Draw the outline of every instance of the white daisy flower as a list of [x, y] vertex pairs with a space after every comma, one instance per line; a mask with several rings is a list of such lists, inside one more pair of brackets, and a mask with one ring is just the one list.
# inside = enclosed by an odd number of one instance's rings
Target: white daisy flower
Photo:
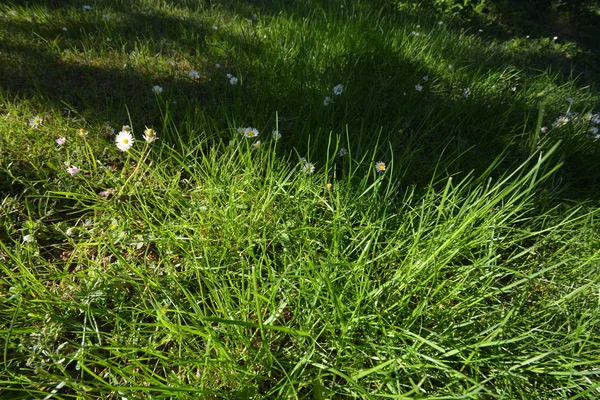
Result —
[[188, 73], [188, 76], [193, 79], [198, 79], [200, 76], [199, 72], [195, 70], [193, 70]]
[[151, 143], [157, 139], [156, 131], [151, 128], [145, 128], [143, 137], [146, 142]]
[[415, 89], [420, 92], [423, 90], [423, 86], [419, 84], [417, 84], [416, 86], [415, 84]]
[[560, 128], [564, 126], [569, 122], [569, 118], [566, 116], [562, 116], [558, 118], [552, 125], [553, 128], [556, 129]]
[[154, 94], [161, 94], [163, 92], [163, 88], [158, 85], [154, 85], [156, 86], [153, 86], [152, 90]]
[[115, 130], [109, 123], [105, 123], [105, 134], [109, 136], [111, 136], [115, 134]]
[[384, 172], [386, 169], [386, 164], [384, 162], [380, 161], [375, 163], [375, 168], [376, 172]]
[[548, 131], [548, 127], [546, 126], [542, 126], [540, 129], [540, 130], [542, 133], [546, 133]]
[[242, 128], [243, 130], [241, 131], [242, 135], [246, 138], [253, 138], [258, 136], [259, 135], [259, 131], [255, 128], [249, 127], [245, 127], [247, 128]]
[[214, 30], [218, 30], [219, 29], [217, 25], [213, 25], [212, 28]]
[[230, 79], [234, 76], [230, 73], [227, 73], [226, 75], [227, 79]]
[[422, 80], [426, 82], [428, 81], [428, 75], [424, 75], [426, 76], [423, 76]]
[[261, 141], [259, 140], [257, 141], [251, 145], [255, 148], [259, 148], [261, 145]]
[[338, 154], [339, 157], [343, 157], [348, 154], [348, 152], [346, 148], [343, 147], [339, 149]]
[[55, 138], [55, 142], [59, 145], [61, 146], [65, 144], [66, 142], [66, 138], [64, 137], [60, 137], [56, 139]]
[[72, 167], [67, 168], [67, 171], [70, 175], [75, 176], [80, 172], [80, 170], [79, 168], [75, 166], [70, 166]]
[[37, 128], [42, 124], [43, 120], [43, 118], [39, 116], [36, 116], [29, 119], [29, 125], [33, 128]]
[[315, 168], [314, 164], [308, 162], [304, 162], [301, 168], [304, 173], [308, 175], [314, 173], [315, 169]]
[[229, 83], [232, 85], [237, 85], [238, 83], [238, 78], [237, 78], [234, 76], [233, 76], [229, 79]]
[[88, 5], [84, 5], [83, 8], [84, 10], [88, 10], [86, 11], [92, 10], [92, 7]]
[[131, 133], [132, 131], [131, 127], [128, 125], [123, 125], [122, 128], [122, 132], [126, 132]]
[[134, 139], [132, 135], [129, 131], [122, 130], [124, 131], [119, 132], [115, 139], [116, 145], [120, 150], [124, 152], [128, 150], [133, 146], [134, 140]]
[[68, 30], [67, 27], [62, 27], [62, 28], [63, 31], [67, 31]]
[[333, 92], [336, 95], [341, 95], [343, 93], [344, 87], [342, 84], [339, 84], [335, 86], [334, 85]]
[[273, 130], [272, 132], [272, 136], [274, 140], [278, 141], [280, 138], [281, 140], [282, 134], [277, 130]]
[[332, 99], [328, 96], [326, 96], [323, 101], [323, 105], [326, 106], [328, 106], [330, 103], [331, 105]]

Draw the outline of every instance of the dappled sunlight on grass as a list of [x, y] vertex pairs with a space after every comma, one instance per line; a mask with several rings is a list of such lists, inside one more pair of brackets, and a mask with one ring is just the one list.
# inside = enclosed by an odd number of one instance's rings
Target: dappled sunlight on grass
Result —
[[54, 10], [45, 1], [0, 5], [0, 288], [0, 328], [4, 342], [0, 393], [11, 398], [176, 398], [313, 398], [440, 397], [541, 398], [557, 396], [594, 398], [598, 365], [598, 245], [599, 97], [595, 88], [564, 71], [578, 71], [586, 53], [577, 44], [550, 38], [502, 38], [471, 24], [463, 15], [442, 15], [388, 1], [222, 1], [64, 1]]

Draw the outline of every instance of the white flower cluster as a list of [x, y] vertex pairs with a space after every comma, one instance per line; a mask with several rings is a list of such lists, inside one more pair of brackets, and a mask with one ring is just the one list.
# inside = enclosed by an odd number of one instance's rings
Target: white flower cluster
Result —
[[[558, 117], [551, 125], [554, 130], [558, 130], [570, 124], [577, 124], [577, 126], [581, 126], [583, 123], [589, 133], [593, 135], [595, 139], [600, 139], [599, 127], [600, 123], [600, 113], [594, 113], [588, 112], [582, 116], [577, 112], [572, 112], [568, 111], [567, 113]], [[546, 127], [542, 127], [542, 132], [546, 132], [548, 128]]]
[[259, 131], [255, 128], [249, 127], [241, 127], [237, 129], [238, 133], [242, 134], [245, 138], [254, 138], [258, 136], [259, 135]]

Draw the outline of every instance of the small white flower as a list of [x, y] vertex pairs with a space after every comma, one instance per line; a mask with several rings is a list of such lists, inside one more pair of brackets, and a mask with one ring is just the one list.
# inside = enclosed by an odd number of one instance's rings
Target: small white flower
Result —
[[198, 79], [200, 76], [199, 72], [195, 70], [193, 70], [188, 73], [188, 76], [193, 79]]
[[55, 142], [59, 145], [61, 146], [65, 144], [66, 142], [66, 138], [64, 137], [60, 137], [56, 139], [55, 138]]
[[593, 127], [590, 129], [590, 133], [596, 136], [597, 139], [599, 137], [598, 132], [599, 132], [599, 128], [597, 127]]
[[335, 86], [334, 85], [333, 92], [336, 95], [341, 95], [344, 89], [344, 86], [341, 84], [339, 84]]
[[573, 98], [569, 97], [565, 100], [569, 103], [573, 103], [574, 99], [573, 101]]
[[115, 130], [109, 123], [105, 123], [105, 134], [109, 136], [111, 136], [115, 134]]
[[253, 19], [255, 20], [259, 19], [258, 18], [257, 14], [253, 14]]
[[226, 75], [227, 79], [230, 79], [234, 76], [230, 73], [227, 73]]
[[220, 69], [221, 67], [222, 66], [218, 63], [216, 63], [215, 66], [215, 68]]
[[555, 41], [558, 39], [557, 35], [556, 37], [555, 35], [552, 40]]
[[450, 69], [453, 69], [453, 66], [452, 65], [448, 65], [449, 70]]
[[375, 168], [376, 172], [384, 172], [386, 170], [386, 166], [384, 162], [380, 161], [375, 163]]
[[119, 132], [115, 139], [116, 145], [120, 150], [124, 152], [128, 150], [133, 146], [134, 140], [134, 139], [132, 135], [129, 131], [122, 130], [124, 131]]
[[75, 228], [73, 227], [71, 227], [67, 229], [66, 232], [65, 232], [68, 237], [72, 237], [74, 233]]
[[156, 134], [156, 131], [151, 128], [145, 128], [143, 138], [147, 141], [145, 142], [151, 143], [155, 141], [158, 138]]
[[555, 129], [560, 128], [564, 126], [570, 121], [568, 117], [566, 116], [562, 116], [558, 118], [557, 119], [552, 125], [553, 128]]
[[304, 173], [308, 175], [314, 173], [315, 169], [315, 168], [314, 164], [307, 162], [303, 162], [303, 164], [301, 168]]
[[426, 82], [428, 81], [428, 75], [424, 75], [426, 76], [423, 76], [422, 80]]
[[465, 98], [469, 97], [471, 90], [470, 88], [465, 88], [463, 91], [462, 96]]
[[214, 30], [218, 30], [219, 29], [217, 25], [213, 25], [212, 28]]
[[253, 23], [253, 20], [251, 19], [247, 19], [247, 23], [250, 25], [254, 24]]
[[229, 83], [232, 85], [237, 85], [238, 83], [238, 78], [237, 78], [234, 76], [233, 76], [229, 79]]
[[85, 10], [92, 10], [92, 7], [88, 5], [84, 5], [83, 8]]
[[542, 133], [546, 133], [548, 131], [548, 127], [546, 126], [542, 126], [540, 129], [540, 130]]
[[600, 122], [600, 113], [593, 114], [591, 113], [586, 113], [583, 117], [585, 121], [590, 122], [594, 124], [599, 124]]
[[273, 130], [272, 132], [272, 136], [275, 141], [278, 141], [280, 138], [281, 140], [282, 134], [277, 130]]
[[257, 141], [251, 145], [255, 148], [259, 148], [261, 145], [261, 141], [259, 140]]
[[30, 234], [26, 235], [24, 235], [22, 240], [24, 244], [25, 243], [35, 243], [36, 240], [34, 236]]
[[126, 132], [131, 133], [132, 131], [131, 127], [128, 125], [123, 125], [122, 128], [122, 132]]
[[62, 28], [63, 31], [67, 31], [68, 30], [67, 27], [62, 27]]
[[332, 99], [328, 96], [327, 95], [324, 99], [323, 104], [324, 106], [328, 106], [332, 101]]
[[79, 168], [75, 166], [70, 166], [72, 167], [67, 168], [67, 171], [70, 175], [75, 176], [80, 172], [80, 170]]
[[161, 94], [163, 92], [163, 88], [158, 85], [154, 85], [156, 86], [153, 86], [152, 90], [154, 94]]
[[415, 89], [420, 92], [423, 90], [423, 86], [419, 84], [417, 84], [416, 86], [415, 84]]
[[259, 135], [259, 131], [255, 128], [249, 127], [245, 127], [247, 128], [243, 128], [238, 129], [238, 132], [242, 133], [242, 135], [246, 138], [253, 138], [258, 136]]
[[36, 116], [29, 119], [29, 125], [33, 128], [37, 128], [42, 124], [43, 120], [43, 118], [39, 116]]
[[341, 157], [343, 157], [348, 154], [348, 152], [346, 148], [342, 147], [341, 147], [338, 152], [338, 156]]

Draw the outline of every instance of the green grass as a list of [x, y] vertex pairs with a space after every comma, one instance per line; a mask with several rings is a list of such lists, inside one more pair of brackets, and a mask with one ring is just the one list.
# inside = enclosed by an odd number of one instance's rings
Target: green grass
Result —
[[[386, 1], [89, 1], [61, 1], [61, 8], [51, 11], [46, 0], [0, 4], [0, 364], [0, 397], [9, 399], [280, 398], [340, 399], [345, 398], [597, 398], [600, 391], [600, 328], [599, 143], [594, 134], [600, 99], [580, 45], [549, 37], [499, 39], [461, 20]], [[131, 125], [136, 142], [126, 153], [118, 150], [106, 123], [118, 132], [123, 125]], [[145, 127], [156, 129], [159, 140], [147, 144], [142, 137]], [[239, 127], [255, 127], [260, 135], [248, 139], [238, 132]], [[73, 165], [81, 170], [74, 177], [66, 170]], [[44, 119], [38, 126], [29, 122], [34, 115]], [[569, 118], [563, 126], [554, 124], [561, 115]], [[332, 91], [337, 83], [345, 86], [341, 95]], [[385, 162], [385, 171], [376, 171], [376, 162]], [[227, 73], [239, 79], [232, 86]]]

